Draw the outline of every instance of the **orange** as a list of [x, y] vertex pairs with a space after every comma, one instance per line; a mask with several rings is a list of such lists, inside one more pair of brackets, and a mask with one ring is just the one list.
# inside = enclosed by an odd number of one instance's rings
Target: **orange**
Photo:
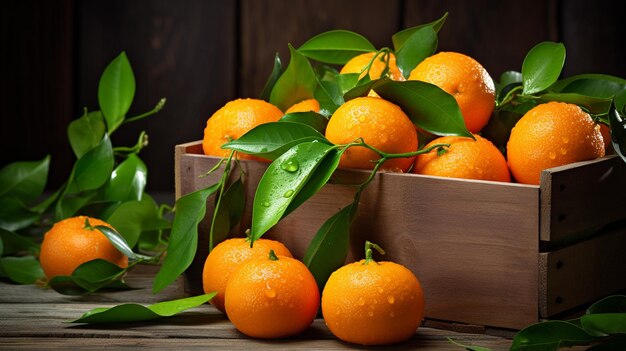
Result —
[[276, 256], [272, 250], [268, 257], [249, 260], [244, 263], [232, 273], [226, 288], [226, 297], [225, 304], [227, 316], [239, 331], [251, 337], [260, 338], [281, 338], [295, 335], [305, 330], [313, 321], [318, 311], [320, 300], [318, 288], [314, 277], [303, 263], [293, 258], [282, 256]]
[[113, 227], [107, 223], [101, 220], [84, 216], [78, 216], [59, 221], [45, 234], [40, 251], [40, 264], [48, 280], [60, 275], [70, 276], [77, 267], [86, 262], [97, 259], [103, 259], [123, 268], [128, 267], [128, 258], [114, 247], [104, 234], [94, 227], [99, 226]]
[[605, 148], [605, 155], [612, 154], [614, 150], [611, 138], [610, 129], [606, 124], [600, 123], [599, 123], [601, 135], [604, 142]]
[[[326, 138], [334, 144], [348, 144], [359, 138], [363, 138], [364, 142], [377, 149], [387, 153], [399, 153], [416, 152], [418, 145], [417, 133], [414, 126], [406, 114], [396, 105], [380, 98], [372, 97], [360, 97], [349, 101], [339, 107], [331, 117], [326, 128]], [[373, 169], [375, 163], [380, 157], [376, 152], [361, 146], [354, 146], [347, 149], [342, 156], [339, 165], [346, 168]], [[388, 159], [380, 169], [394, 171], [407, 171], [413, 163], [414, 157]]]
[[384, 345], [398, 343], [409, 339], [416, 331], [424, 317], [424, 302], [423, 291], [419, 281], [411, 271], [402, 265], [392, 262], [374, 262], [371, 258], [371, 249], [367, 249], [368, 242], [366, 246], [366, 259], [343, 266], [331, 274], [323, 290], [321, 303], [323, 316], [326, 324], [333, 334], [340, 339], [347, 342], [365, 345]]
[[508, 163], [513, 176], [518, 182], [538, 185], [540, 181], [540, 174], [542, 170], [575, 162], [594, 159], [605, 155], [605, 147], [599, 125], [595, 124], [591, 117], [577, 105], [558, 102], [549, 102], [535, 107], [526, 113], [516, 124], [512, 130], [507, 146], [507, 153]]
[[297, 112], [310, 112], [308, 111], [318, 112], [320, 111], [320, 107], [319, 102], [315, 99], [306, 99], [289, 107], [285, 112], [285, 114]]
[[417, 155], [413, 173], [445, 177], [510, 182], [510, 173], [505, 158], [495, 145], [488, 140], [477, 135], [473, 135], [477, 140], [465, 137], [446, 136], [438, 138], [430, 142], [426, 147], [430, 147], [436, 144], [449, 144], [450, 146], [444, 148], [442, 153], [435, 149], [428, 153]]
[[[229, 156], [230, 150], [222, 149], [222, 145], [229, 141], [237, 139], [248, 131], [261, 124], [278, 121], [284, 114], [275, 106], [265, 101], [256, 99], [236, 99], [228, 103], [213, 114], [207, 121], [202, 145], [205, 155], [224, 157]], [[239, 154], [239, 157], [245, 159], [259, 159], [248, 155], [243, 154]]]
[[228, 239], [215, 246], [206, 259], [203, 271], [203, 289], [206, 293], [217, 292], [217, 295], [210, 301], [216, 308], [223, 312], [225, 311], [224, 302], [226, 286], [229, 277], [234, 270], [245, 261], [255, 258], [266, 258], [270, 250], [274, 250], [277, 254], [291, 257], [292, 255], [288, 249], [280, 242], [266, 239], [257, 239], [251, 249], [249, 240], [242, 238], [234, 238]]
[[468, 130], [473, 133], [478, 133], [488, 122], [494, 109], [495, 103], [495, 88], [493, 80], [480, 63], [466, 55], [454, 52], [441, 52], [425, 59], [410, 73], [409, 80], [418, 80], [434, 84], [454, 97], [458, 104]]
[[[360, 73], [359, 79], [364, 77], [366, 73], [368, 65], [372, 62], [369, 71], [369, 76], [371, 80], [379, 79], [387, 66], [389, 67], [388, 74], [392, 80], [403, 81], [404, 78], [396, 64], [396, 58], [393, 53], [389, 53], [388, 63], [384, 53], [371, 52], [369, 53], [365, 53], [354, 57], [345, 64], [340, 71], [340, 74], [355, 73]], [[372, 61], [375, 55], [377, 55], [373, 62]]]

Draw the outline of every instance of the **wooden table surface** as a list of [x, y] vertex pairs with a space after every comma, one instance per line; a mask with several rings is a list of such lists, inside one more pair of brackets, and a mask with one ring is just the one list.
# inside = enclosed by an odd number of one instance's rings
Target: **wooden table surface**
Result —
[[[154, 273], [145, 270], [141, 272], [131, 272], [126, 280], [130, 286], [140, 288], [128, 291], [100, 293], [85, 297], [64, 296], [52, 290], [34, 285], [17, 285], [0, 281], [0, 349], [15, 350], [39, 350], [63, 348], [101, 350], [117, 350], [149, 348], [159, 350], [194, 350], [198, 349], [237, 350], [249, 349], [256, 350], [334, 350], [361, 349], [361, 347], [344, 343], [335, 338], [326, 327], [322, 319], [316, 319], [311, 327], [295, 338], [279, 340], [258, 340], [249, 338], [237, 331], [224, 315], [208, 304], [184, 312], [176, 316], [147, 322], [99, 325], [73, 324], [66, 322], [77, 318], [87, 311], [96, 307], [107, 307], [130, 302], [146, 304], [184, 297], [182, 278], [157, 295], [153, 295], [149, 289]], [[409, 341], [392, 347], [396, 349], [443, 350], [464, 350], [448, 342], [447, 337], [467, 345], [478, 345], [497, 350], [507, 350], [511, 343], [509, 339], [481, 334], [467, 334], [425, 327], [421, 327]]]

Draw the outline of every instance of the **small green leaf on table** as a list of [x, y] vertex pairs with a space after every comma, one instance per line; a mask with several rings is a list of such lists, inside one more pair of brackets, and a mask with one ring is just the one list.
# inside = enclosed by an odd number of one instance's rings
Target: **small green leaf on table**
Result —
[[538, 44], [531, 49], [526, 56], [523, 62], [522, 69], [523, 95], [529, 95], [541, 92], [549, 87], [556, 82], [560, 74], [564, 64], [566, 53], [565, 46], [561, 43], [550, 42], [546, 41]]
[[80, 296], [87, 295], [102, 290], [126, 290], [131, 288], [125, 284], [122, 278], [127, 273], [127, 268], [122, 268], [112, 263], [102, 259], [96, 259], [84, 263], [77, 267], [70, 276], [57, 276], [51, 279], [48, 284], [51, 288], [60, 293], [65, 295]]
[[44, 277], [43, 271], [37, 259], [33, 256], [27, 256], [18, 257], [10, 256], [0, 258], [0, 276], [6, 277], [19, 284], [31, 284]]
[[96, 308], [85, 313], [78, 319], [71, 321], [71, 323], [89, 323], [93, 324], [102, 323], [119, 323], [147, 321], [175, 315], [189, 309], [197, 307], [211, 300], [217, 293], [213, 293], [162, 302], [147, 306], [131, 303], [119, 305], [108, 308]]
[[581, 345], [591, 343], [597, 338], [588, 333], [580, 327], [570, 322], [554, 320], [535, 324], [525, 328], [516, 334], [511, 347], [510, 351], [521, 351], [540, 350], [544, 351], [552, 350], [556, 351], [560, 346]]
[[458, 342], [449, 337], [447, 338], [449, 342], [466, 350], [471, 351], [493, 351], [490, 349], [485, 347], [470, 345], [465, 345]]
[[376, 51], [376, 48], [370, 43], [368, 39], [357, 33], [345, 30], [332, 30], [317, 35], [310, 39], [297, 49], [298, 51], [307, 57], [322, 63], [335, 64], [342, 65], [346, 63], [354, 57], [360, 54]]

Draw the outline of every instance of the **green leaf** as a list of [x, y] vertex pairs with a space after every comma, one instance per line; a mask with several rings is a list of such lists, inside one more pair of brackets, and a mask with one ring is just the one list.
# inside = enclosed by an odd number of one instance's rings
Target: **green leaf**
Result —
[[225, 240], [230, 232], [239, 222], [243, 213], [245, 205], [245, 190], [241, 178], [239, 178], [229, 186], [221, 197], [219, 205], [213, 210], [216, 211], [215, 219], [211, 224], [211, 229], [213, 233], [212, 238], [212, 244], [209, 248], [213, 248], [216, 244]]
[[[344, 100], [347, 101], [354, 99], [354, 98], [367, 96], [374, 86], [379, 84], [383, 80], [379, 79], [374, 81], [366, 80], [365, 79], [364, 83], [358, 82], [356, 86], [355, 86], [344, 94]], [[384, 80], [388, 80], [388, 78], [383, 78]]]
[[565, 46], [561, 43], [548, 42], [547, 41], [538, 44], [529, 51], [524, 60], [522, 67], [523, 95], [529, 95], [540, 92], [548, 88], [557, 81], [564, 64], [566, 53]]
[[72, 121], [68, 127], [68, 138], [73, 151], [77, 158], [79, 159], [89, 151], [97, 146], [104, 137], [106, 130], [104, 119], [100, 111], [93, 111], [88, 113], [85, 109], [85, 113], [82, 117]]
[[328, 181], [334, 172], [338, 167], [341, 156], [346, 149], [341, 150], [333, 149], [326, 154], [322, 159], [318, 167], [314, 170], [309, 179], [299, 192], [294, 197], [282, 216], [283, 218], [296, 209], [307, 200], [318, 192]]
[[197, 307], [211, 300], [216, 295], [216, 291], [212, 293], [170, 301], [160, 302], [149, 306], [145, 306], [131, 303], [119, 305], [109, 308], [95, 308], [85, 313], [78, 319], [71, 321], [73, 323], [118, 323], [135, 322], [152, 320], [164, 317], [170, 317], [191, 308]]
[[428, 27], [433, 29], [435, 33], [439, 32], [448, 16], [448, 11], [442, 17], [437, 20], [430, 23], [419, 25], [414, 27], [408, 28], [396, 33], [392, 36], [392, 40], [395, 52], [399, 51], [414, 33], [424, 28]]
[[104, 198], [108, 201], [122, 201], [141, 200], [147, 181], [147, 168], [145, 164], [137, 154], [132, 153], [121, 163], [110, 173], [110, 177], [104, 188]]
[[500, 81], [496, 83], [496, 96], [501, 96], [502, 91], [505, 87], [513, 85], [522, 84], [522, 73], [515, 71], [504, 71], [500, 77]]
[[281, 74], [282, 68], [282, 64], [278, 53], [275, 54], [274, 64], [273, 69], [261, 93], [261, 99], [268, 101], [270, 100], [270, 95], [273, 88], [279, 78]]
[[181, 274], [187, 269], [193, 260], [197, 249], [198, 233], [198, 224], [204, 218], [206, 211], [207, 198], [219, 189], [221, 183], [217, 183], [207, 188], [201, 189], [183, 196], [176, 201], [176, 211], [172, 226], [167, 254], [153, 284], [153, 292], [156, 293], [162, 290], [171, 283]]
[[113, 226], [124, 238], [130, 247], [135, 247], [142, 233], [151, 231], [167, 229], [171, 226], [167, 220], [160, 218], [157, 204], [149, 195], [145, 194], [140, 201], [130, 201], [123, 203], [108, 217], [107, 222]]
[[280, 220], [289, 205], [309, 180], [324, 158], [335, 147], [319, 142], [305, 142], [296, 145], [272, 162], [260, 180], [255, 195], [252, 214], [251, 237], [252, 242], [258, 239]]
[[581, 78], [572, 81], [561, 90], [562, 93], [575, 93], [592, 97], [603, 98], [614, 98], [617, 109], [620, 110], [626, 105], [626, 80], [621, 80], [620, 78], [608, 76], [608, 78]]
[[[568, 89], [577, 89], [577, 81], [583, 81], [582, 86], [585, 90], [593, 88], [594, 92], [596, 88], [601, 88], [601, 90], [612, 87], [620, 87], [626, 85], [626, 79], [604, 74], [581, 74], [559, 80], [550, 87], [550, 90], [556, 92], [562, 92], [571, 85], [575, 84]], [[590, 94], [588, 95], [603, 97], [609, 97], [603, 94], [601, 95]], [[591, 84], [592, 87], [586, 87], [587, 84]], [[580, 91], [568, 91], [573, 92], [584, 93]], [[605, 85], [605, 83], [613, 83], [609, 84]]]
[[626, 295], [613, 295], [604, 298], [598, 301], [593, 304], [587, 309], [586, 314], [611, 313], [626, 313]]
[[578, 105], [587, 109], [592, 114], [607, 114], [613, 101], [613, 98], [602, 98], [578, 94], [576, 93], [547, 93], [540, 96], [541, 101], [545, 102], [554, 101], [569, 103]]
[[59, 199], [56, 204], [55, 213], [55, 221], [71, 217], [79, 211], [82, 208], [89, 204], [91, 200], [95, 198], [97, 194], [97, 190], [90, 190], [92, 191], [87, 191], [76, 194], [72, 194], [66, 195]]
[[342, 99], [345, 94], [356, 87], [359, 81], [359, 73], [347, 73], [345, 74], [339, 74], [337, 77], [337, 81], [340, 91], [342, 95]]
[[135, 80], [132, 68], [124, 51], [106, 67], [100, 79], [98, 89], [98, 99], [99, 105], [107, 125], [108, 134], [112, 134], [122, 123], [133, 101], [135, 92]]
[[279, 157], [285, 152], [295, 145], [300, 143], [313, 141], [315, 140], [329, 144], [325, 137], [313, 128], [305, 124], [285, 121], [281, 122], [272, 122], [259, 125], [237, 139], [226, 143], [221, 148], [230, 149], [268, 159], [273, 160]]
[[131, 259], [138, 259], [138, 256], [132, 250], [122, 235], [121, 235], [115, 230], [107, 226], [101, 226], [101, 225], [94, 228], [98, 230], [107, 237], [107, 238], [115, 248], [126, 256]]
[[315, 279], [320, 290], [322, 290], [326, 282], [332, 273], [339, 268], [344, 265], [348, 253], [351, 215], [353, 204], [343, 208], [327, 220], [319, 229], [308, 246], [305, 254], [303, 258], [303, 263], [309, 268]]
[[39, 245], [29, 238], [13, 232], [0, 228], [0, 239], [2, 243], [3, 249], [1, 255], [12, 255], [23, 252], [29, 252], [36, 255], [39, 251]]
[[40, 217], [40, 214], [32, 211], [25, 206], [21, 201], [13, 197], [0, 197], [0, 228], [2, 228], [10, 231], [14, 231], [25, 228], [37, 221]]
[[336, 110], [340, 106], [344, 103], [343, 95], [340, 87], [336, 78], [333, 80], [318, 80], [318, 85], [316, 90], [314, 94], [315, 98], [320, 105], [320, 109], [319, 113], [324, 116], [328, 117], [332, 115]]
[[400, 106], [402, 109], [415, 124], [426, 131], [440, 136], [449, 135], [473, 137], [466, 127], [461, 112], [455, 99], [450, 95], [438, 87], [429, 83], [418, 81], [413, 81], [397, 82], [387, 79], [381, 79], [373, 88], [381, 97]]
[[609, 111], [609, 118], [611, 135], [611, 139], [614, 149], [619, 156], [626, 162], [626, 119], [619, 113], [614, 105], [612, 105]]
[[114, 162], [112, 146], [109, 138], [106, 134], [98, 145], [80, 158], [76, 163], [73, 170], [73, 180], [72, 185], [79, 191], [91, 190], [96, 189], [104, 185], [111, 175], [114, 166]]
[[72, 272], [71, 276], [57, 276], [51, 279], [47, 284], [54, 290], [64, 295], [81, 296], [90, 294], [105, 289], [123, 290], [130, 289], [121, 279], [128, 270], [125, 268], [121, 268], [111, 262], [101, 259], [95, 259], [84, 263], [80, 265]]
[[501, 150], [506, 150], [506, 146], [510, 136], [511, 130], [523, 115], [538, 104], [538, 101], [533, 99], [519, 104], [520, 105], [507, 104], [501, 108], [496, 109], [486, 126], [481, 130], [481, 134]]
[[327, 118], [320, 114], [312, 111], [307, 112], [297, 112], [289, 113], [283, 116], [278, 122], [292, 122], [304, 124], [314, 129], [322, 135], [324, 134], [328, 120]]
[[436, 50], [438, 43], [437, 34], [432, 26], [426, 26], [414, 31], [396, 52], [397, 65], [405, 78], [408, 78], [412, 70], [421, 62], [426, 58], [432, 55]]
[[0, 275], [8, 278], [14, 282], [21, 284], [31, 284], [40, 279], [43, 278], [44, 274], [42, 269], [37, 259], [33, 256], [15, 257], [11, 256], [9, 257], [4, 257], [0, 258]]
[[622, 334], [626, 333], [626, 313], [596, 313], [582, 316], [580, 319], [582, 327], [590, 334], [599, 335], [605, 335]]
[[367, 38], [357, 33], [345, 30], [333, 30], [316, 35], [301, 46], [298, 51], [307, 57], [320, 62], [331, 64], [337, 64], [342, 65], [346, 63], [354, 57], [360, 54], [376, 51], [376, 48], [371, 44]]
[[294, 104], [306, 99], [313, 98], [317, 83], [315, 73], [306, 57], [289, 45], [290, 52], [291, 56], [289, 64], [272, 89], [270, 96], [270, 102], [279, 108], [284, 111]]
[[12, 197], [26, 204], [31, 202], [38, 198], [42, 193], [46, 184], [49, 168], [50, 156], [47, 156], [40, 161], [21, 161], [12, 163], [5, 166], [0, 170], [0, 196], [5, 197]]
[[595, 340], [594, 336], [588, 334], [584, 330], [572, 323], [564, 321], [557, 321], [555, 320], [534, 324], [518, 332], [515, 336], [510, 351], [522, 350], [526, 351], [535, 350], [557, 350], [560, 346], [582, 345], [587, 344]]

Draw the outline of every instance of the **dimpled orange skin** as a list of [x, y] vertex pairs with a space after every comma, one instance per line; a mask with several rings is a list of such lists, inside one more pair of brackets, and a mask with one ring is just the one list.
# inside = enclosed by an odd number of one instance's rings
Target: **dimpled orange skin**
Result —
[[475, 134], [475, 141], [470, 138], [464, 137], [448, 136], [438, 138], [429, 143], [426, 148], [436, 144], [451, 144], [442, 155], [438, 155], [436, 148], [427, 154], [422, 154], [417, 156], [412, 172], [420, 174], [446, 177], [485, 180], [493, 181], [510, 182], [510, 174], [506, 160], [500, 151], [490, 141]]
[[308, 112], [312, 111], [314, 112], [318, 112], [320, 111], [320, 107], [319, 102], [315, 99], [306, 99], [289, 107], [285, 112], [285, 114], [299, 112]]
[[321, 303], [323, 316], [326, 324], [333, 334], [340, 339], [347, 342], [364, 345], [385, 345], [397, 343], [407, 340], [415, 333], [424, 317], [424, 300], [423, 291], [419, 282], [413, 273], [403, 266], [392, 262], [371, 262], [364, 264], [365, 260], [346, 265], [334, 272], [328, 280], [323, 290]]
[[231, 273], [244, 262], [251, 259], [267, 257], [270, 250], [274, 250], [277, 255], [292, 257], [291, 252], [281, 243], [277, 241], [265, 239], [259, 239], [255, 241], [252, 248], [247, 240], [243, 238], [228, 239], [215, 246], [206, 259], [203, 271], [203, 289], [205, 293], [217, 292], [217, 295], [209, 302], [219, 310], [225, 312], [224, 301], [226, 286]]
[[[356, 56], [347, 62], [341, 69], [340, 74], [355, 73], [361, 73], [359, 78], [363, 78], [366, 73], [364, 70], [370, 62], [376, 53], [371, 51], [370, 53], [366, 53]], [[370, 79], [373, 80], [380, 78], [387, 64], [385, 63], [384, 54], [380, 53], [370, 67], [369, 74]], [[396, 64], [396, 58], [394, 54], [390, 53], [388, 65], [389, 69], [388, 72], [390, 79], [397, 81], [404, 81], [404, 78]]]
[[[282, 111], [275, 106], [265, 101], [256, 99], [236, 99], [228, 103], [213, 114], [207, 121], [202, 145], [204, 153], [211, 156], [227, 157], [231, 151], [220, 147], [228, 141], [237, 139], [248, 131], [261, 124], [278, 121], [283, 115]], [[240, 159], [253, 159], [258, 160], [259, 158], [240, 153], [237, 154]]]
[[526, 113], [516, 124], [512, 130], [507, 146], [507, 156], [509, 167], [515, 180], [520, 183], [539, 185], [541, 170], [581, 161], [596, 159], [605, 155], [605, 148], [599, 125], [595, 124], [589, 115], [576, 105], [558, 102], [549, 102], [537, 106]]
[[251, 337], [258, 338], [284, 338], [298, 334], [305, 330], [315, 319], [320, 303], [319, 291], [314, 278], [306, 266], [301, 262], [293, 258], [278, 256], [278, 260], [273, 261], [268, 258], [248, 260], [232, 273], [226, 288], [226, 299], [225, 304], [227, 316], [239, 331]]
[[423, 60], [410, 74], [408, 80], [418, 80], [434, 84], [454, 97], [458, 104], [468, 130], [473, 133], [477, 133], [488, 123], [495, 106], [495, 85], [487, 71], [474, 59], [466, 55], [454, 52], [441, 52]]
[[[360, 137], [369, 145], [388, 153], [404, 153], [416, 151], [418, 146], [417, 133], [413, 124], [405, 113], [397, 105], [382, 99], [374, 97], [360, 97], [349, 101], [340, 106], [331, 117], [326, 128], [326, 138], [334, 144], [348, 144]], [[351, 147], [343, 153], [340, 162], [340, 167], [348, 168], [373, 169], [376, 160], [381, 159], [377, 153], [364, 147]], [[380, 169], [399, 172], [407, 172], [416, 157], [388, 159]]]
[[104, 259], [125, 269], [128, 265], [128, 258], [114, 247], [104, 234], [102, 234], [98, 229], [85, 229], [85, 220], [88, 219], [91, 227], [102, 226], [112, 227], [107, 223], [101, 220], [84, 216], [78, 216], [59, 221], [45, 234], [40, 251], [40, 264], [48, 280], [60, 275], [69, 276], [80, 264], [96, 259]]

